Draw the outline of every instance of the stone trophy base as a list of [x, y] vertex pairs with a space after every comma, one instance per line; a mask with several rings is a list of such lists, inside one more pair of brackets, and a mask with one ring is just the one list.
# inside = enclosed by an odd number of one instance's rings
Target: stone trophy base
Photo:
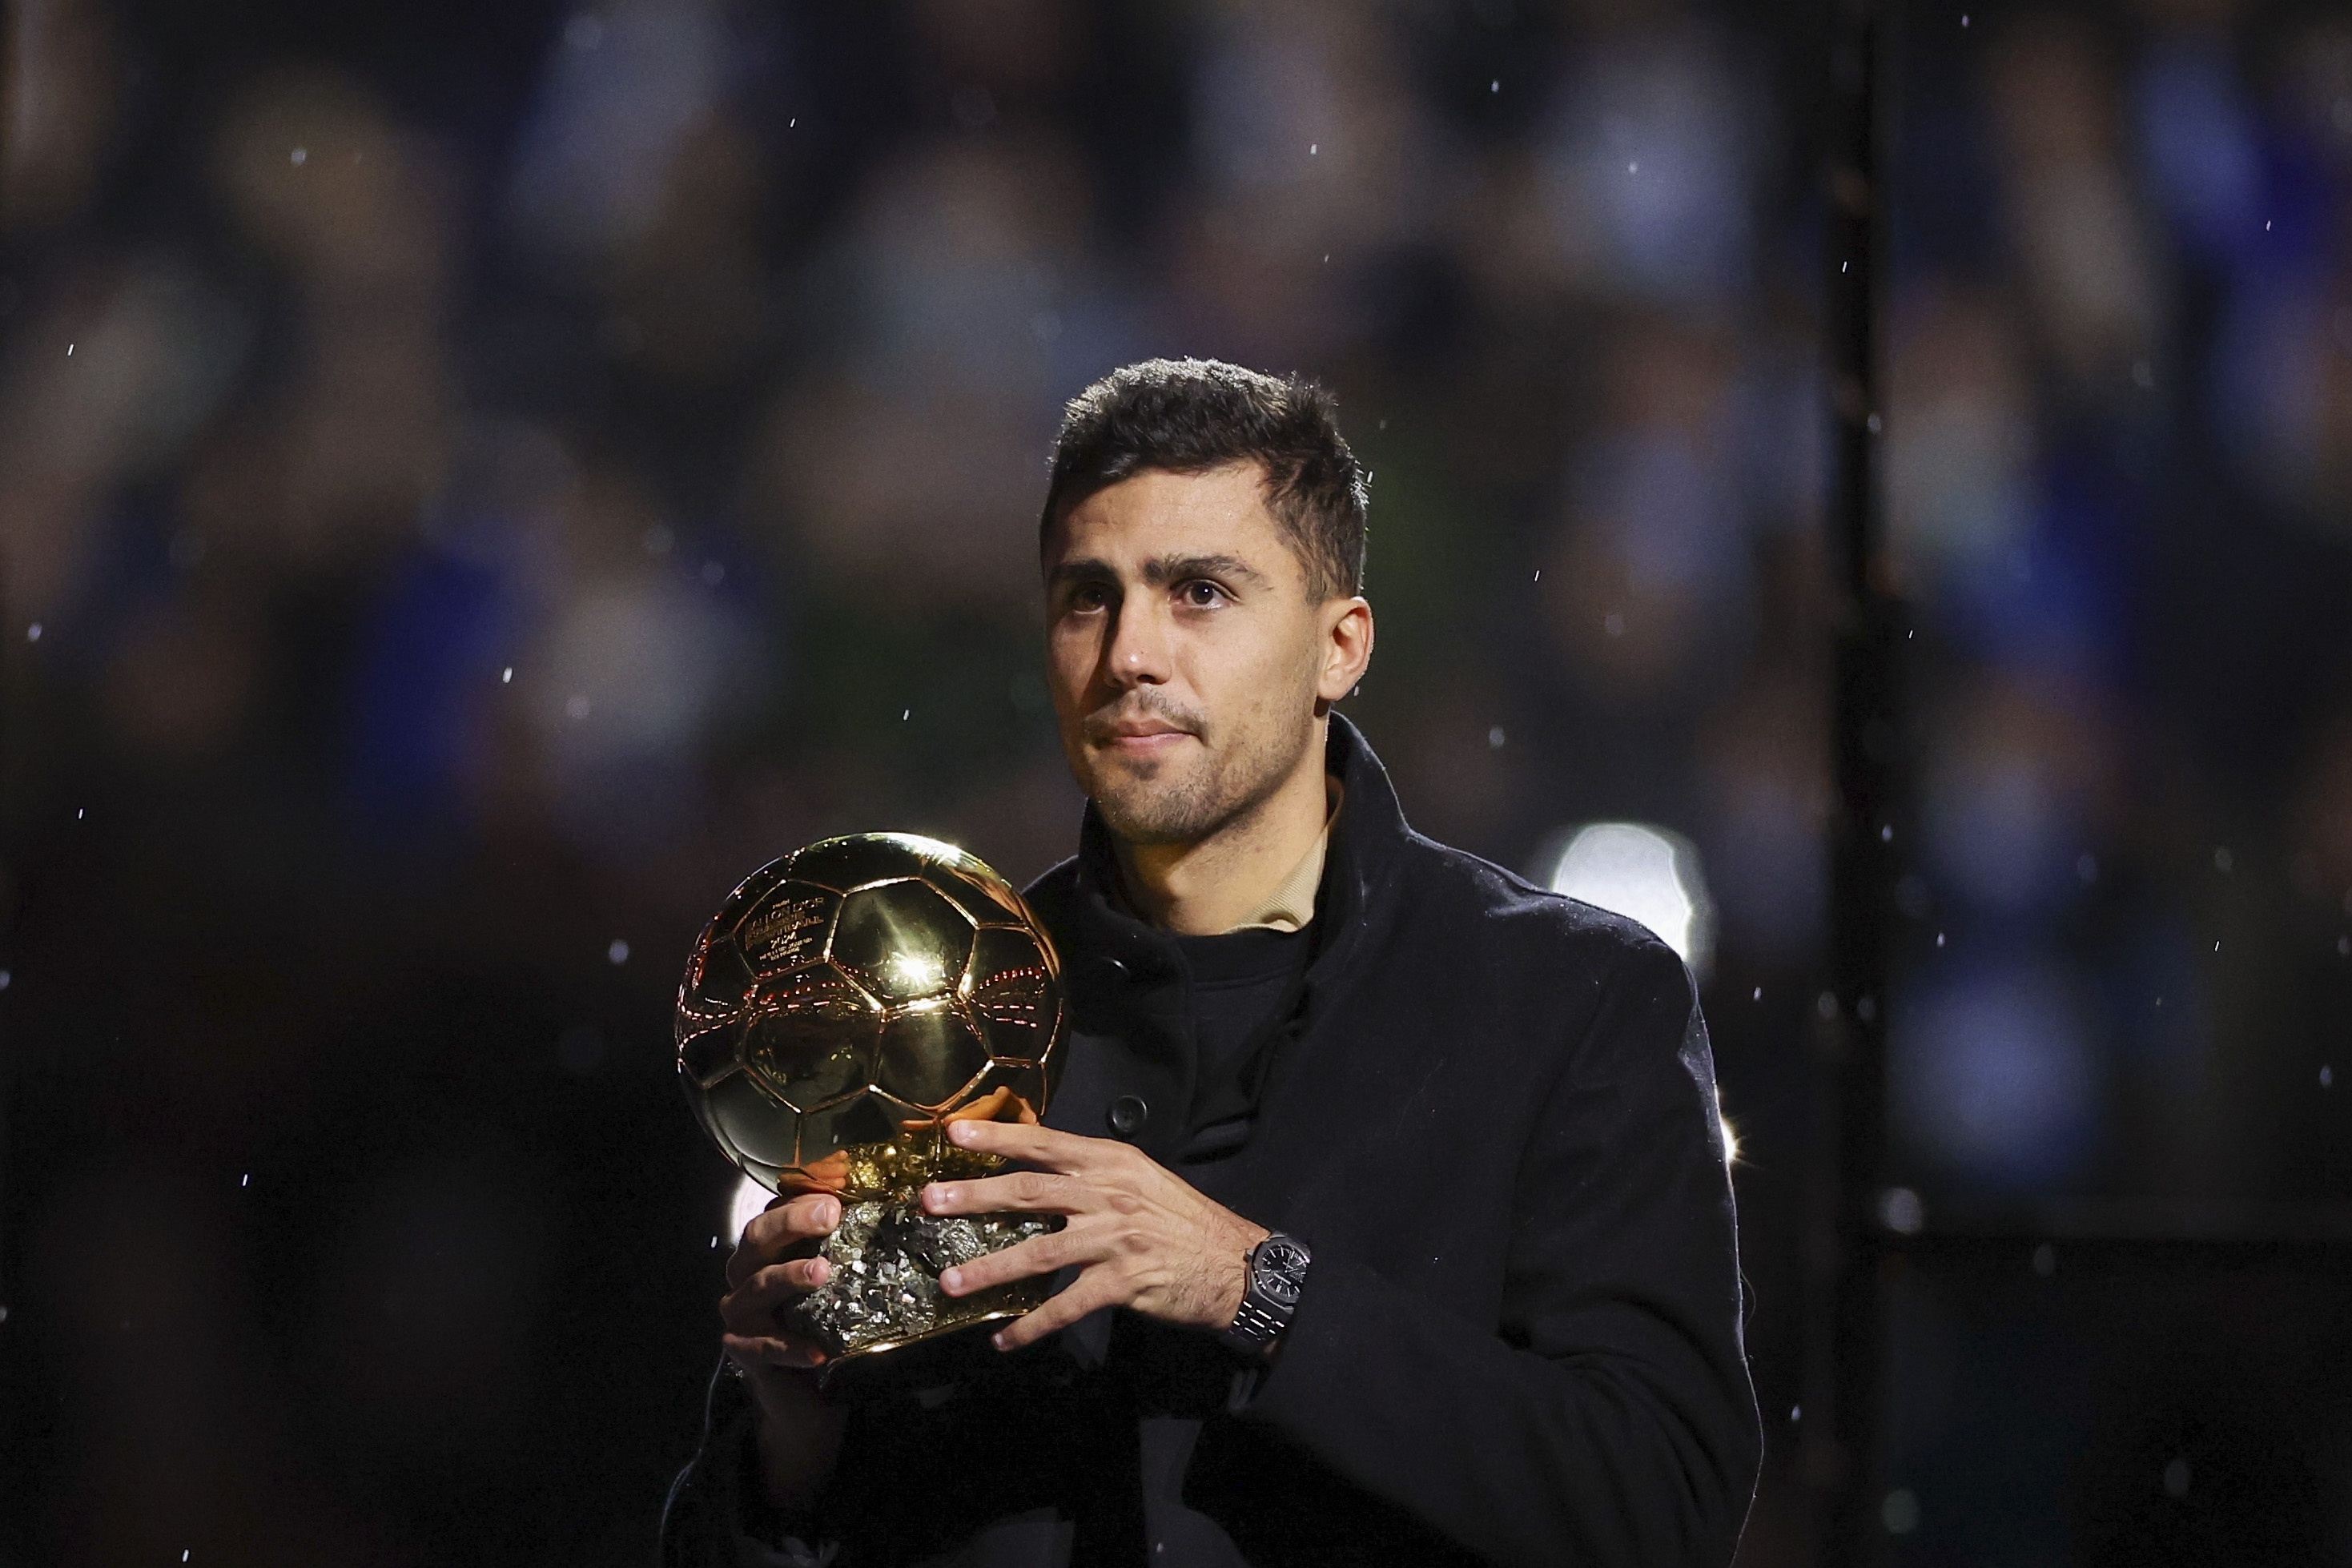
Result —
[[[849, 1149], [846, 1177], [841, 1188], [842, 1219], [819, 1253], [833, 1265], [828, 1283], [803, 1298], [786, 1316], [790, 1328], [824, 1346], [829, 1357], [822, 1379], [828, 1387], [857, 1363], [990, 1322], [1017, 1318], [1041, 1304], [1052, 1293], [1053, 1275], [1032, 1277], [963, 1298], [950, 1298], [938, 1282], [943, 1270], [1062, 1227], [1061, 1216], [1011, 1214], [936, 1216], [921, 1211], [920, 1189], [932, 1180], [973, 1180], [1005, 1169], [1003, 1158], [962, 1150], [936, 1136]], [[862, 1366], [849, 1381], [871, 1381]]]

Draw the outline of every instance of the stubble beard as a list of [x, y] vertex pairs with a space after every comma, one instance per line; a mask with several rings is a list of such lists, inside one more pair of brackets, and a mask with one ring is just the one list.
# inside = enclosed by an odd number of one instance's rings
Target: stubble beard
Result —
[[1103, 769], [1097, 773], [1094, 803], [1107, 827], [1119, 839], [1136, 846], [1191, 845], [1204, 842], [1257, 810], [1279, 790], [1312, 742], [1313, 727], [1305, 725], [1294, 732], [1241, 738], [1231, 751], [1203, 749], [1189, 767], [1172, 768], [1166, 762], [1138, 771]]

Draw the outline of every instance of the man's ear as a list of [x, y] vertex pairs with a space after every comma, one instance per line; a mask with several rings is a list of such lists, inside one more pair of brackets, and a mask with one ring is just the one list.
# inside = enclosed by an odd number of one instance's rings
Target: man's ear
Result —
[[1331, 601], [1323, 607], [1323, 663], [1316, 689], [1319, 706], [1327, 706], [1349, 695], [1361, 680], [1369, 666], [1375, 638], [1374, 618], [1369, 602], [1360, 595]]

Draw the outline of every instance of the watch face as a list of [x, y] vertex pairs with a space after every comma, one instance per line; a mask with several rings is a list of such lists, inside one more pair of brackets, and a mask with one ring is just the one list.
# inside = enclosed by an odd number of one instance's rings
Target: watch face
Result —
[[1301, 1294], [1309, 1256], [1306, 1247], [1286, 1237], [1276, 1237], [1261, 1247], [1255, 1260], [1254, 1283], [1258, 1292], [1279, 1306], [1295, 1306]]

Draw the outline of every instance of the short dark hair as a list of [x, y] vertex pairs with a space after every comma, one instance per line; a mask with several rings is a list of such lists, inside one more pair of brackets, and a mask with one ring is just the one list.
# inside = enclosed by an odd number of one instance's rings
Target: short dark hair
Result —
[[1154, 359], [1120, 367], [1071, 398], [1052, 454], [1050, 484], [1040, 518], [1041, 550], [1062, 518], [1088, 496], [1142, 471], [1202, 474], [1239, 462], [1254, 462], [1264, 473], [1267, 504], [1281, 531], [1306, 570], [1307, 593], [1318, 602], [1362, 591], [1368, 514], [1367, 478], [1338, 428], [1336, 399], [1319, 384], [1295, 374], [1282, 379], [1218, 361]]

